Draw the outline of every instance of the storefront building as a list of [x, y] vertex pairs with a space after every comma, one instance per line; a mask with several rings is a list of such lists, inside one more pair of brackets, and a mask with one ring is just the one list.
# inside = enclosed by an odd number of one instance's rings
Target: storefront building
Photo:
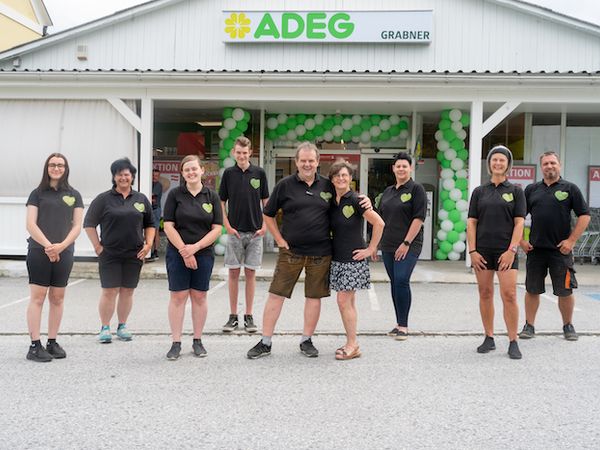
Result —
[[[541, 178], [536, 160], [547, 149], [561, 153], [564, 177], [577, 183], [587, 196], [594, 169], [600, 161], [600, 27], [515, 0], [382, 0], [375, 5], [367, 0], [307, 2], [299, 1], [278, 2], [198, 0], [156, 0], [81, 26], [0, 53], [0, 127], [3, 144], [3, 163], [0, 167], [0, 255], [24, 255], [26, 250], [25, 203], [28, 194], [39, 182], [43, 162], [49, 152], [60, 151], [70, 159], [72, 184], [81, 192], [87, 205], [96, 194], [110, 187], [109, 164], [115, 159], [127, 155], [138, 167], [139, 190], [149, 195], [153, 165], [161, 169], [164, 183], [177, 183], [178, 162], [184, 154], [199, 153], [207, 163], [207, 185], [217, 186], [221, 169], [231, 164], [228, 149], [238, 132], [253, 139], [255, 163], [265, 167], [271, 184], [294, 171], [293, 154], [297, 140], [313, 140], [322, 151], [321, 172], [339, 156], [357, 165], [356, 189], [369, 194], [374, 202], [385, 186], [392, 183], [390, 161], [399, 150], [415, 155], [414, 178], [430, 191], [429, 240], [423, 258], [462, 257], [464, 206], [471, 191], [488, 177], [482, 162], [491, 146], [501, 143], [513, 150], [516, 166], [511, 178], [523, 185]], [[452, 211], [452, 249], [439, 255], [439, 229]], [[90, 256], [94, 251], [83, 236], [77, 242], [77, 255]]]

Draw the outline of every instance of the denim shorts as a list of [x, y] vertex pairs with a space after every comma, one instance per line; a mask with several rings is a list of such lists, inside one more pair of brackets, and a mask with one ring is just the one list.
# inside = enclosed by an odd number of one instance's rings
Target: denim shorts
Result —
[[269, 289], [270, 293], [287, 298], [291, 298], [294, 287], [303, 269], [305, 269], [305, 298], [321, 298], [330, 296], [329, 275], [331, 260], [331, 256], [311, 256], [297, 255], [286, 249], [280, 248], [278, 259], [274, 272], [272, 282]]
[[262, 263], [263, 247], [263, 236], [258, 236], [254, 237], [255, 232], [239, 232], [240, 238], [234, 235], [228, 235], [225, 253], [224, 262], [225, 267], [235, 269], [242, 267], [253, 270], [259, 269]]
[[192, 289], [199, 291], [208, 291], [210, 278], [214, 264], [214, 256], [210, 255], [195, 255], [197, 266], [196, 270], [190, 269], [186, 267], [182, 257], [175, 248], [169, 245], [166, 253], [166, 265], [168, 277], [169, 291], [182, 291]]

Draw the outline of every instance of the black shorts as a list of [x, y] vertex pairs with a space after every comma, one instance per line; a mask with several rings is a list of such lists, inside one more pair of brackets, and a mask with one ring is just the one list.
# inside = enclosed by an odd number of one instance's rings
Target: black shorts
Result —
[[[498, 261], [500, 257], [506, 250], [498, 250], [482, 248], [477, 248], [477, 252], [483, 257], [486, 262], [486, 269], [489, 270], [499, 271], [499, 263]], [[518, 257], [515, 253], [515, 257], [511, 266], [511, 269], [518, 269]]]
[[100, 281], [102, 288], [136, 288], [138, 284], [143, 261], [135, 257], [125, 257], [111, 256], [104, 251], [98, 256]]
[[52, 263], [42, 248], [29, 248], [27, 253], [26, 262], [29, 278], [29, 283], [32, 284], [47, 287], [66, 287], [73, 265], [73, 252], [68, 250], [64, 251], [60, 254], [60, 261]]
[[558, 250], [546, 249], [535, 249], [535, 248], [527, 254], [526, 271], [526, 289], [528, 293], [536, 295], [541, 294], [545, 292], [545, 279], [549, 270], [553, 288], [553, 294], [560, 297], [565, 297], [571, 295], [573, 288], [577, 288], [577, 282], [575, 277], [574, 262], [572, 253], [565, 255]]

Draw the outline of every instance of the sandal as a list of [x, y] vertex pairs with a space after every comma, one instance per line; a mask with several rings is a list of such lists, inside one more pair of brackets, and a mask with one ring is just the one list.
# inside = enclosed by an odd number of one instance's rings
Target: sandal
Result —
[[348, 360], [357, 358], [361, 356], [361, 354], [359, 346], [357, 346], [354, 350], [349, 353], [348, 354], [347, 350], [343, 347], [340, 348], [341, 352], [339, 353], [336, 352], [335, 358], [338, 360]]
[[343, 346], [337, 349], [336, 350], [335, 354], [337, 355], [339, 354], [343, 354], [345, 351], [345, 346]]

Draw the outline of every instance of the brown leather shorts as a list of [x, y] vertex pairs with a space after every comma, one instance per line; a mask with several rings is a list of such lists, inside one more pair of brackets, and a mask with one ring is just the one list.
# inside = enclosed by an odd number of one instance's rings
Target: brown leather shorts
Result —
[[280, 248], [277, 263], [275, 268], [272, 282], [269, 289], [270, 293], [287, 298], [291, 298], [294, 287], [303, 269], [305, 270], [305, 298], [321, 298], [330, 296], [329, 279], [331, 256], [311, 256], [297, 255], [286, 249]]

